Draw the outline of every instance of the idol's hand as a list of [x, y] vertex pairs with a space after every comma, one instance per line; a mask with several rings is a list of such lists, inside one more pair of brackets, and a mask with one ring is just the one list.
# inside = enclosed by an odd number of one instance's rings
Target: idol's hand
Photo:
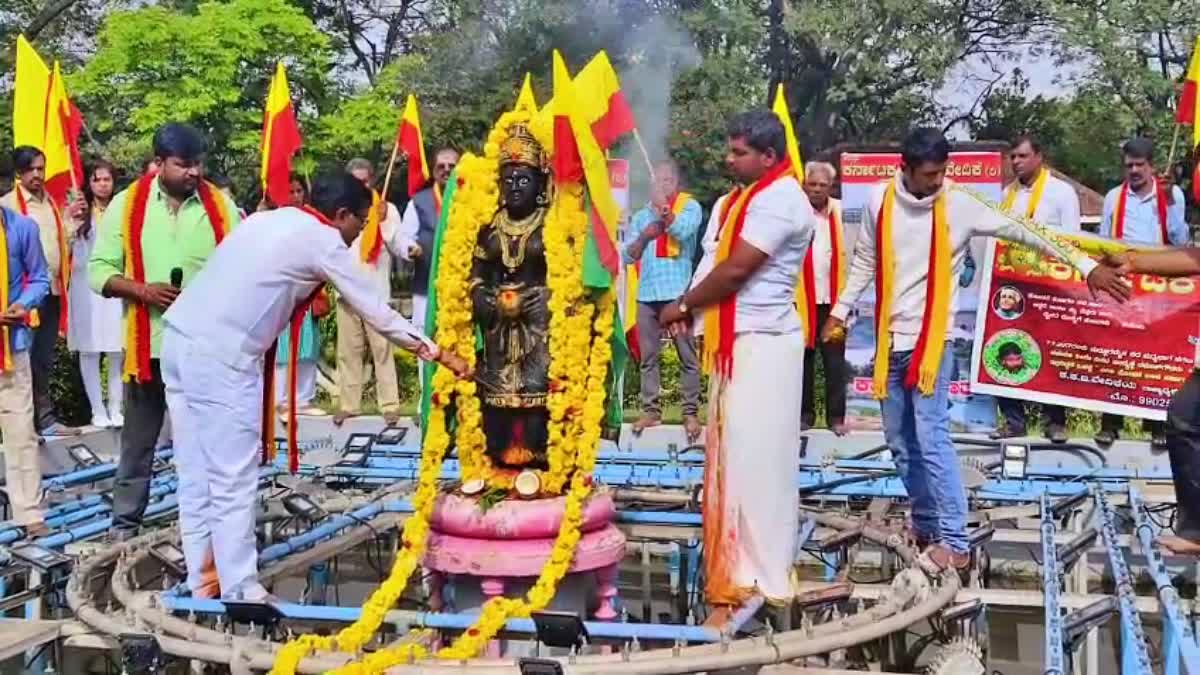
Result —
[[1093, 297], [1098, 299], [1100, 292], [1106, 293], [1119, 303], [1123, 303], [1129, 299], [1131, 294], [1131, 284], [1117, 268], [1105, 264], [1101, 264], [1096, 266], [1087, 278], [1087, 283]]
[[169, 284], [159, 283], [143, 284], [138, 291], [138, 300], [144, 304], [157, 307], [164, 310], [168, 309], [178, 296], [181, 290]]
[[821, 331], [820, 340], [827, 343], [839, 343], [844, 341], [846, 337], [846, 330], [844, 321], [830, 315], [826, 321]]

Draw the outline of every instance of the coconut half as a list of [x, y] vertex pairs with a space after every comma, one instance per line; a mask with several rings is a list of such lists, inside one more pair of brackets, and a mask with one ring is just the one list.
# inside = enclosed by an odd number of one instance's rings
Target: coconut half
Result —
[[526, 498], [533, 497], [540, 491], [541, 483], [540, 478], [536, 472], [529, 470], [523, 470], [516, 478], [514, 482], [514, 487], [519, 495]]
[[473, 479], [467, 481], [462, 484], [460, 490], [464, 495], [473, 496], [482, 493], [486, 486], [485, 481], [481, 479]]

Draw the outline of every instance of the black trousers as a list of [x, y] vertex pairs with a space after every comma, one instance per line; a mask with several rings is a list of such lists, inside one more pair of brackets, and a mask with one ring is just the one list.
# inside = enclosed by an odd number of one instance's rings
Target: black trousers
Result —
[[167, 410], [164, 387], [158, 358], [151, 361], [151, 381], [143, 383], [125, 383], [124, 390], [125, 423], [121, 433], [121, 446], [113, 493], [113, 528], [135, 530], [140, 526], [148, 503], [150, 482], [153, 474], [153, 460], [157, 441]]
[[804, 358], [802, 412], [802, 421], [809, 426], [814, 425], [816, 417], [814, 385], [816, 356], [819, 351], [824, 368], [825, 384], [826, 419], [829, 426], [844, 421], [846, 409], [847, 368], [845, 358], [845, 341], [829, 343], [819, 341], [820, 327], [824, 325], [833, 307], [828, 304], [819, 304], [816, 308], [816, 318], [818, 345], [807, 345]]
[[1195, 371], [1171, 400], [1166, 423], [1166, 435], [1178, 509], [1175, 524], [1176, 534], [1191, 539], [1200, 539], [1200, 371]]
[[[1026, 429], [1025, 402], [1020, 399], [998, 398], [998, 407], [1004, 418], [1007, 430], [1021, 430]], [[1067, 414], [1066, 409], [1062, 406], [1042, 404], [1041, 409], [1049, 424], [1065, 426]]]
[[48, 294], [39, 307], [39, 327], [33, 330], [33, 334], [30, 355], [34, 409], [35, 428], [39, 431], [43, 430], [58, 421], [56, 412], [50, 392], [50, 386], [58, 337], [58, 327], [61, 311], [61, 297]]

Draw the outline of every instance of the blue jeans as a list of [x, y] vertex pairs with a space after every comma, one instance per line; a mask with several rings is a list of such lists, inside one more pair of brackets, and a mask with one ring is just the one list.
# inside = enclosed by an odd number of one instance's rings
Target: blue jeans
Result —
[[923, 538], [944, 543], [955, 551], [964, 552], [968, 550], [966, 531], [967, 502], [956, 451], [950, 439], [949, 384], [954, 362], [952, 345], [946, 344], [933, 395], [925, 396], [915, 389], [907, 389], [903, 384], [914, 351], [893, 351], [890, 356], [886, 399], [880, 403], [885, 437], [912, 504], [912, 517], [916, 534]]

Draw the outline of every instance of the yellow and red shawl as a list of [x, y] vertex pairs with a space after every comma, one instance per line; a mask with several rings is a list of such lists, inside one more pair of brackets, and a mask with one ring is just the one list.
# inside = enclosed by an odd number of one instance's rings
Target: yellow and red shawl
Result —
[[376, 191], [372, 189], [372, 202], [369, 216], [361, 233], [360, 250], [361, 260], [371, 265], [377, 265], [383, 245], [383, 239], [381, 229], [381, 224], [386, 207], [383, 204], [381, 195]]
[[[1032, 194], [1026, 207], [1024, 216], [1032, 220], [1042, 197], [1050, 172], [1043, 167], [1034, 181], [1032, 188]], [[1003, 210], [1011, 212], [1015, 202], [1019, 189], [1018, 181], [1014, 181], [1005, 192], [1005, 196], [1001, 205]]]
[[[1160, 228], [1160, 234], [1163, 245], [1170, 245], [1167, 223], [1168, 199], [1166, 191], [1160, 181], [1154, 179], [1154, 186], [1156, 197], [1157, 214]], [[1127, 197], [1129, 190], [1128, 182], [1124, 182], [1121, 187], [1113, 216], [1113, 222], [1112, 239], [1123, 240]]]
[[[297, 391], [297, 366], [299, 358], [300, 335], [307, 312], [324, 292], [324, 285], [320, 284], [311, 294], [294, 309], [289, 321], [289, 356], [287, 376], [288, 401], [286, 432], [289, 466], [290, 473], [296, 473], [299, 468], [299, 453], [297, 435], [296, 395]], [[274, 403], [275, 399], [274, 374], [278, 348], [277, 338], [268, 349], [264, 357], [261, 441], [264, 464], [273, 461], [276, 452]], [[298, 208], [324, 224], [333, 228], [331, 221], [320, 212], [306, 205]]]
[[[931, 223], [932, 229], [922, 328], [905, 379], [905, 388], [917, 388], [924, 396], [932, 395], [945, 345], [945, 333], [949, 318], [950, 299], [952, 294], [952, 256], [947, 205], [949, 188], [945, 187], [934, 201]], [[891, 348], [890, 322], [895, 284], [895, 251], [893, 235], [893, 219], [896, 185], [892, 180], [886, 188], [876, 222], [876, 348], [872, 390], [874, 397], [881, 400], [886, 398]]]
[[[813, 247], [811, 243], [805, 257], [796, 293], [796, 305], [801, 318], [806, 337], [806, 347], [811, 349], [816, 347], [818, 330], [816, 323], [816, 285]], [[843, 236], [839, 210], [832, 200], [828, 203], [829, 214], [828, 223], [832, 254], [829, 284], [830, 305], [836, 304], [845, 281], [843, 266]]]
[[689, 193], [679, 192], [670, 200], [670, 215], [669, 222], [664, 223], [665, 227], [663, 232], [655, 240], [655, 251], [658, 258], [677, 258], [681, 251], [680, 243], [666, 231], [687, 205], [693, 198]]
[[[148, 201], [156, 173], [147, 173], [131, 186], [124, 205], [123, 224], [123, 235], [125, 267], [125, 277], [139, 284], [146, 284], [145, 263], [142, 246], [142, 238]], [[142, 383], [151, 381], [151, 332], [149, 310], [143, 303], [129, 303], [127, 307], [125, 324], [126, 336], [125, 344], [126, 352], [124, 375], [132, 382]], [[220, 196], [220, 190], [207, 181], [200, 181], [197, 192], [213, 231], [215, 244], [220, 244], [230, 227], [231, 220], [225, 199]]]
[[[749, 203], [763, 190], [781, 178], [793, 175], [793, 168], [789, 159], [773, 167], [757, 181], [743, 188], [736, 188], [727, 195], [723, 203], [719, 221], [720, 225], [715, 264], [719, 264], [727, 259], [744, 226]], [[703, 362], [706, 372], [715, 373], [727, 378], [732, 373], [737, 293], [732, 293], [714, 307], [707, 309], [704, 318], [704, 357]]]

